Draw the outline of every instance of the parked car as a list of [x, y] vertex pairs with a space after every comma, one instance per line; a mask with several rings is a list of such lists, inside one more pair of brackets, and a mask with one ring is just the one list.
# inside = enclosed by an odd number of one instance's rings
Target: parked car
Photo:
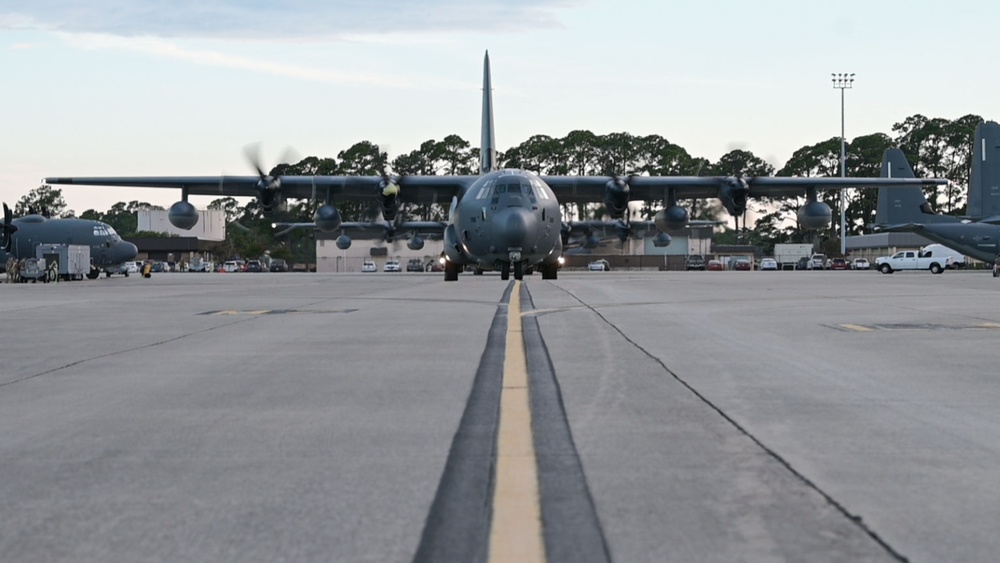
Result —
[[369, 273], [370, 272], [376, 272], [377, 270], [376, 264], [371, 259], [365, 259], [363, 263], [361, 268], [361, 272]]
[[424, 268], [422, 260], [418, 258], [413, 258], [408, 261], [406, 268], [406, 272], [423, 272]]
[[858, 270], [870, 270], [870, 264], [868, 260], [864, 258], [856, 258], [853, 263], [853, 269]]
[[808, 269], [815, 270], [826, 270], [826, 261], [827, 259], [825, 254], [813, 254], [810, 259], [808, 265]]
[[833, 270], [847, 270], [851, 268], [846, 258], [833, 258], [831, 262], [830, 269]]
[[223, 263], [222, 268], [223, 271], [228, 273], [239, 272], [240, 268], [236, 261], [227, 261]]
[[717, 259], [713, 259], [708, 261], [706, 266], [706, 270], [711, 271], [720, 271], [724, 270], [724, 265], [722, 261]]
[[805, 270], [810, 269], [810, 257], [802, 257], [798, 259], [795, 268], [797, 270]]
[[588, 271], [610, 271], [611, 269], [610, 265], [607, 260], [603, 259], [598, 259], [600, 260], [593, 261], [588, 264]]
[[383, 268], [383, 272], [401, 272], [402, 270], [399, 261], [395, 259], [390, 259], [386, 261], [386, 262]]
[[685, 270], [700, 270], [704, 271], [706, 268], [706, 264], [704, 256], [699, 254], [692, 254], [688, 255], [685, 261]]
[[263, 267], [262, 263], [258, 260], [247, 260], [245, 271], [248, 272], [263, 272]]
[[744, 271], [748, 271], [752, 270], [752, 263], [748, 258], [742, 257], [734, 259], [732, 269], [735, 270]]
[[272, 258], [270, 264], [269, 268], [270, 272], [288, 272], [288, 267], [287, 262], [283, 259], [279, 258]]
[[773, 258], [762, 258], [759, 265], [759, 270], [764, 271], [777, 271], [779, 268], [777, 261]]

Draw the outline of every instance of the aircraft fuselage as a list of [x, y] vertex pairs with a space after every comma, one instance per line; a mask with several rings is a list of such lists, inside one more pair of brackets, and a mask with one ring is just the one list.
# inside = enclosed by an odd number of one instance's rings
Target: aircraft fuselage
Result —
[[35, 257], [35, 248], [40, 244], [90, 245], [91, 265], [100, 268], [107, 268], [134, 259], [138, 251], [134, 244], [122, 240], [112, 227], [105, 223], [98, 221], [71, 218], [59, 219], [48, 219], [39, 215], [30, 215], [11, 221], [18, 229], [12, 236], [12, 244], [11, 253], [17, 258]]
[[551, 189], [535, 174], [518, 170], [501, 170], [484, 174], [467, 188], [453, 208], [450, 223], [445, 232], [445, 252], [449, 260], [458, 264], [473, 265], [484, 270], [503, 270], [505, 264], [513, 266], [519, 263], [524, 267], [555, 264], [562, 253], [561, 227], [562, 223], [560, 206]]
[[933, 241], [944, 245], [970, 257], [992, 264], [1000, 253], [1000, 226], [983, 223], [957, 223], [955, 224], [929, 224], [906, 230], [911, 230]]

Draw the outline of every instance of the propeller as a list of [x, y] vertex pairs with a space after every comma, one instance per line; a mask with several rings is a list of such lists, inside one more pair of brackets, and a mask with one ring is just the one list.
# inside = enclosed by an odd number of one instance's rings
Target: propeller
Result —
[[[281, 179], [280, 174], [272, 176], [264, 171], [261, 164], [260, 149], [260, 143], [254, 143], [245, 147], [244, 152], [248, 161], [258, 174], [259, 180], [256, 187], [258, 194], [258, 200], [263, 210], [267, 213], [272, 212], [280, 201]], [[293, 158], [293, 152], [290, 148], [285, 151], [282, 161], [290, 163]]]
[[390, 223], [393, 222], [401, 207], [400, 197], [401, 189], [405, 176], [401, 175], [396, 177], [389, 175], [388, 170], [388, 164], [381, 156], [378, 163], [379, 167], [379, 174], [382, 180], [376, 194], [377, 200], [384, 219]]
[[4, 213], [2, 233], [3, 241], [3, 246], [9, 254], [12, 250], [12, 236], [18, 229], [17, 225], [12, 224], [12, 212], [5, 202], [3, 205]]

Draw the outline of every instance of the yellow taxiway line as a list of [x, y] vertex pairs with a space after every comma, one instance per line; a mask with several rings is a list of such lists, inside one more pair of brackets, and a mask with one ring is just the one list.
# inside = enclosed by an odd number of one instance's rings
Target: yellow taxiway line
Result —
[[493, 511], [489, 551], [489, 562], [542, 562], [546, 560], [542, 528], [536, 457], [531, 424], [530, 397], [522, 328], [519, 292], [522, 283], [515, 280], [509, 301], [505, 359], [502, 385], [497, 450], [496, 480], [492, 507]]

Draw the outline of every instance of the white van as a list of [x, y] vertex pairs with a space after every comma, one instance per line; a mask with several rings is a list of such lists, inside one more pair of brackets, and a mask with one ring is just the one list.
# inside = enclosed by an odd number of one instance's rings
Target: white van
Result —
[[952, 263], [947, 267], [950, 269], [960, 269], [968, 265], [968, 258], [961, 253], [941, 244], [931, 244], [920, 249], [919, 256], [924, 257], [952, 257]]

